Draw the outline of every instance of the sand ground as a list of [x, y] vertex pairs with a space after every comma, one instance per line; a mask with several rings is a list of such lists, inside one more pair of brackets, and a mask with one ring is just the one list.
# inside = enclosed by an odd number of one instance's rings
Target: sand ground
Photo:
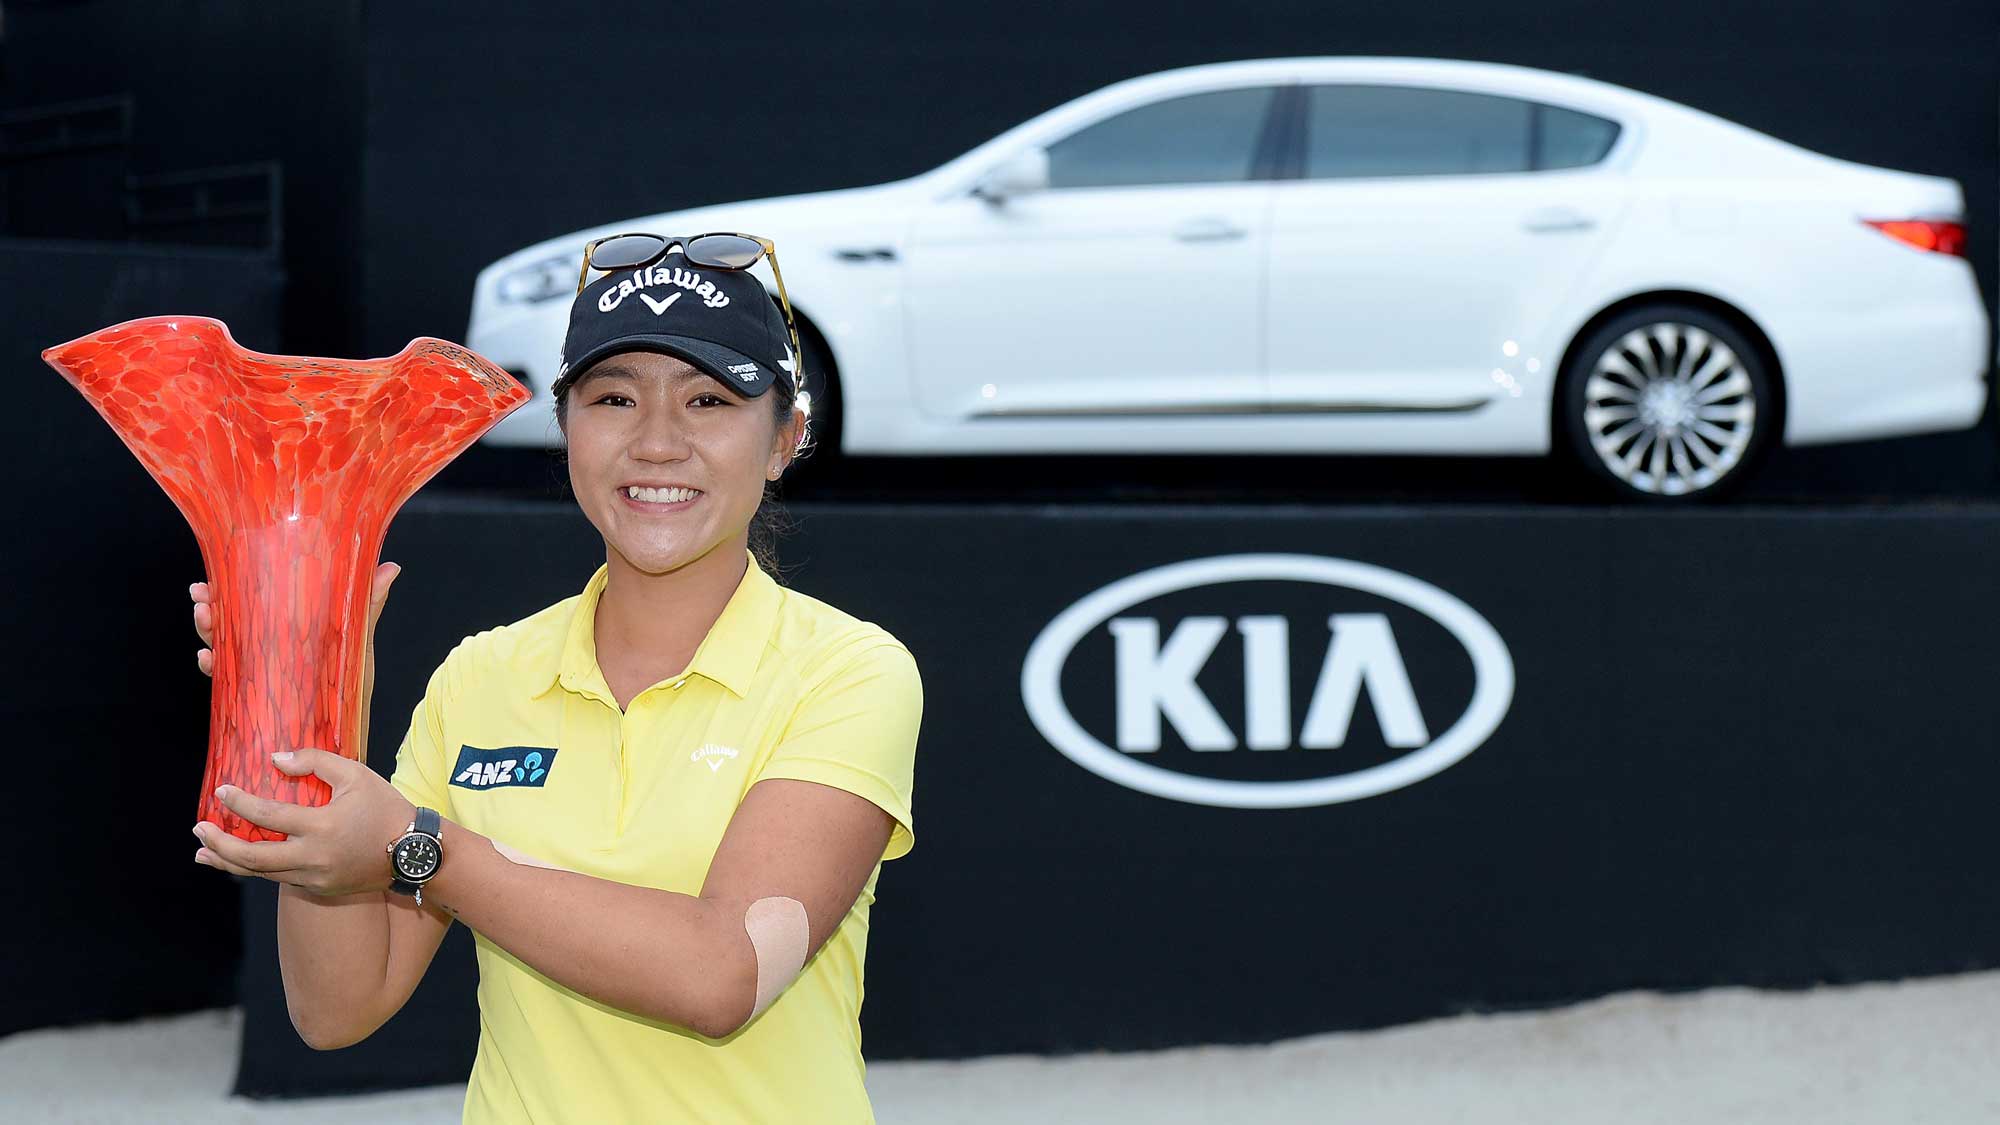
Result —
[[[1791, 1125], [2000, 1123], [2000, 972], [1779, 994], [1730, 988], [1670, 996], [1631, 992], [1560, 1010], [1453, 1018], [1367, 1032], [1327, 1034], [1255, 1047], [1201, 1047], [1149, 1053], [994, 1057], [955, 1062], [872, 1062], [867, 1078], [881, 1125], [988, 1125], [1017, 1122], [1273, 1125], [1331, 1122], [1479, 1125]], [[381, 1122], [456, 1125], [465, 1087], [457, 1083], [392, 1094], [270, 1102], [228, 1097], [241, 1018], [235, 1008], [151, 1020], [22, 1033], [0, 1040], [0, 1120], [13, 1125], [210, 1125]]]

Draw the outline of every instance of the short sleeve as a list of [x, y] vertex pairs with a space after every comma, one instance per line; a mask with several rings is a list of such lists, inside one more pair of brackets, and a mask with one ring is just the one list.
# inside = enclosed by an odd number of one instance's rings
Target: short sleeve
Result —
[[448, 671], [450, 656], [432, 673], [424, 696], [413, 711], [410, 724], [398, 751], [390, 783], [413, 804], [445, 813], [449, 811], [444, 717], [450, 686]]
[[915, 844], [911, 809], [914, 761], [922, 708], [922, 685], [914, 659], [905, 647], [889, 637], [844, 660], [832, 673], [809, 689], [801, 700], [784, 735], [757, 779], [784, 778], [823, 784], [859, 795], [889, 812], [895, 822], [882, 859], [886, 861], [906, 855]]

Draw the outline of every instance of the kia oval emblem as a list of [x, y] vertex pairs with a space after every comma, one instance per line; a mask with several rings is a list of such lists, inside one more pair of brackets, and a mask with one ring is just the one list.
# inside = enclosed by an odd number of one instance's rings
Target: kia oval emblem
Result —
[[[1184, 561], [1146, 570], [1106, 585], [1062, 611], [1042, 629], [1027, 651], [1021, 674], [1022, 697], [1032, 723], [1050, 744], [1078, 765], [1114, 783], [1161, 798], [1211, 806], [1239, 808], [1300, 808], [1362, 799], [1411, 785], [1456, 764], [1494, 734], [1511, 704], [1515, 675], [1510, 652], [1494, 627], [1466, 603], [1431, 584], [1390, 569], [1348, 560], [1300, 554], [1241, 554]], [[1370, 594], [1415, 610], [1445, 629], [1470, 657], [1474, 683], [1469, 705], [1448, 728], [1431, 738], [1425, 730], [1392, 636], [1382, 615], [1347, 615], [1333, 620], [1350, 624], [1358, 656], [1343, 661], [1350, 687], [1368, 653], [1375, 653], [1391, 698], [1399, 685], [1409, 707], [1383, 709], [1390, 744], [1409, 752], [1365, 768], [1321, 777], [1266, 781], [1208, 778], [1163, 768], [1104, 744], [1077, 722], [1060, 694], [1063, 667], [1078, 642], [1121, 611], [1173, 592], [1248, 581], [1285, 581], [1339, 587]], [[1211, 717], [1189, 738], [1210, 740], [1198, 749], [1232, 749], [1235, 736]], [[1143, 652], [1166, 660], [1153, 622], [1133, 632]], [[1201, 659], [1221, 629], [1193, 639]], [[1214, 712], [1204, 701], [1181, 712], [1198, 720]], [[1147, 709], [1152, 743], [1135, 749], [1157, 749], [1157, 714]], [[1344, 723], [1349, 707], [1326, 707]], [[1191, 675], [1184, 660], [1178, 660], [1173, 674]]]

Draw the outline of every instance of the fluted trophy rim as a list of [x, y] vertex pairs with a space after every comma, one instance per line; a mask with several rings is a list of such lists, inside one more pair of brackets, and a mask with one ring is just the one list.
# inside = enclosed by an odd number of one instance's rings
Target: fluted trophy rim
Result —
[[[188, 322], [219, 331], [222, 344], [238, 356], [251, 360], [284, 363], [313, 358], [281, 353], [271, 353], [248, 347], [235, 339], [227, 324], [218, 318], [197, 314], [157, 314], [125, 320], [103, 327], [40, 351], [44, 361], [69, 373], [58, 359], [60, 354], [77, 345], [102, 340], [111, 334], [165, 322], [178, 330], [178, 322]], [[399, 367], [426, 351], [442, 351], [464, 362], [467, 367], [516, 387], [521, 384], [504, 370], [466, 346], [447, 339], [429, 336], [412, 337], [399, 351], [387, 355], [341, 360], [343, 364], [363, 365], [382, 364]]]

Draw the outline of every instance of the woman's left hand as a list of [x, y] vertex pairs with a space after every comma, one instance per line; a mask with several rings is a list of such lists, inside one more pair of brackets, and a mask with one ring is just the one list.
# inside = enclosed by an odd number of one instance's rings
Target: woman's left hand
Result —
[[193, 829], [203, 845], [196, 860], [233, 874], [256, 876], [328, 896], [389, 889], [394, 876], [387, 848], [414, 820], [414, 807], [396, 788], [364, 764], [321, 749], [301, 748], [290, 759], [272, 758], [278, 769], [292, 776], [316, 775], [333, 788], [329, 802], [320, 808], [260, 798], [226, 785], [221, 800], [227, 808], [255, 824], [288, 836], [284, 841], [244, 841], [205, 821]]

